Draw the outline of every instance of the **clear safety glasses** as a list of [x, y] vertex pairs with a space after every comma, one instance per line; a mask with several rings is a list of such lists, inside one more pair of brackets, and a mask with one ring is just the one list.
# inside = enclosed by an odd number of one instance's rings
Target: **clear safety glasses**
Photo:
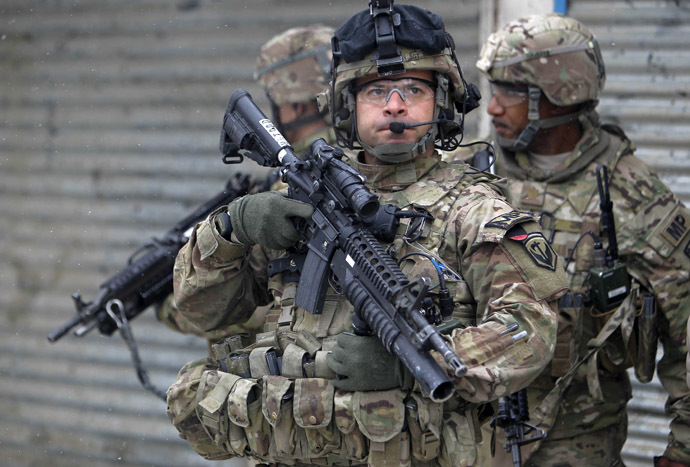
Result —
[[511, 107], [527, 101], [528, 97], [528, 90], [525, 88], [519, 88], [505, 83], [491, 82], [490, 85], [491, 95], [496, 98], [499, 104], [503, 107]]
[[409, 106], [434, 98], [434, 83], [430, 81], [417, 78], [402, 78], [400, 79], [384, 79], [371, 81], [356, 87], [352, 90], [356, 93], [357, 101], [370, 103], [382, 107], [386, 105], [392, 96], [393, 92], [397, 92], [402, 100]]

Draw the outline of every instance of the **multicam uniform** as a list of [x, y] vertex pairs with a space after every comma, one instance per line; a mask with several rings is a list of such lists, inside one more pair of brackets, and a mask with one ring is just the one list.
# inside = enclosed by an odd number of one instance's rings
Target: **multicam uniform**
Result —
[[[666, 458], [690, 465], [690, 393], [685, 383], [686, 325], [690, 311], [690, 236], [688, 232], [690, 213], [648, 167], [633, 155], [634, 146], [617, 126], [601, 125], [593, 106], [604, 80], [603, 64], [593, 35], [575, 20], [555, 15], [520, 19], [489, 38], [476, 65], [493, 81], [534, 86], [555, 105], [565, 106], [584, 103], [575, 115], [583, 133], [575, 148], [552, 174], [547, 174], [533, 164], [527, 151], [512, 149], [498, 138], [503, 149], [497, 160], [497, 173], [509, 179], [509, 200], [522, 210], [541, 214], [542, 225], [556, 252], [567, 258], [580, 238], [567, 272], [572, 291], [559, 302], [559, 331], [553, 364], [527, 388], [532, 421], [549, 432], [546, 440], [526, 448], [533, 451], [524, 465], [621, 465], [620, 453], [627, 434], [626, 405], [631, 396], [631, 385], [625, 369], [634, 363], [639, 380], [649, 381], [655, 368], [643, 363], [654, 360], [657, 347], [654, 330], [664, 347], [664, 355], [658, 366], [658, 375], [669, 395], [665, 411], [673, 417]], [[609, 235], [602, 231], [596, 168], [599, 163], [607, 167], [620, 257], [633, 281], [632, 290], [618, 309], [603, 313], [589, 305], [590, 289], [586, 280], [594, 264], [593, 238], [585, 232], [594, 232], [607, 247]], [[656, 325], [642, 313], [642, 298], [651, 293], [657, 302]], [[539, 128], [538, 115], [528, 117]], [[491, 464], [487, 453], [483, 465]]]
[[[266, 92], [274, 114], [274, 120], [278, 123], [277, 107], [281, 105], [303, 103], [315, 103], [317, 94], [326, 89], [331, 56], [330, 41], [334, 29], [320, 24], [301, 27], [291, 28], [277, 35], [263, 45], [257, 60], [255, 78]], [[177, 332], [197, 335], [209, 340], [209, 345], [227, 336], [245, 333], [250, 339], [262, 328], [268, 307], [260, 307], [244, 322], [236, 321], [224, 328], [217, 328], [211, 331], [199, 329], [182, 315], [175, 305], [173, 296], [171, 295], [155, 310], [158, 320]], [[330, 126], [330, 119], [320, 114], [311, 114], [315, 115], [297, 123], [302, 124], [322, 120], [327, 125], [296, 141], [290, 141], [296, 154], [301, 155], [307, 152], [312, 141], [321, 137], [329, 144], [335, 144], [335, 135]], [[286, 186], [278, 180], [271, 186], [271, 190], [281, 190]]]
[[[310, 314], [294, 305], [296, 282], [286, 282], [287, 273], [267, 278], [266, 266], [279, 252], [231, 243], [220, 237], [208, 221], [199, 224], [176, 260], [175, 272], [175, 297], [184, 315], [198, 327], [208, 331], [242, 318], [257, 306], [271, 303], [263, 334], [258, 335], [256, 344], [238, 353], [249, 352], [250, 377], [241, 378], [220, 369], [233, 367], [232, 358], [197, 361], [186, 365], [168, 392], [170, 419], [197, 452], [210, 460], [246, 455], [267, 462], [290, 464], [379, 465], [474, 465], [478, 438], [477, 405], [509, 393], [529, 383], [541, 371], [552, 354], [555, 335], [555, 316], [551, 307], [565, 290], [560, 259], [550, 250], [532, 217], [516, 213], [501, 197], [491, 176], [466, 174], [466, 164], [446, 164], [437, 155], [391, 166], [373, 166], [352, 162], [383, 201], [408, 209], [426, 209], [435, 219], [423, 228], [420, 239], [413, 241], [403, 239], [408, 225], [402, 224], [389, 250], [398, 258], [410, 252], [425, 252], [453, 271], [454, 278], [447, 281], [454, 304], [453, 316], [461, 323], [448, 337], [458, 355], [470, 369], [463, 379], [454, 378], [458, 396], [444, 403], [434, 403], [418, 389], [406, 392], [399, 389], [352, 393], [334, 390], [331, 380], [334, 376], [324, 361], [338, 334], [351, 331], [352, 307], [342, 296], [329, 291], [322, 314]], [[432, 263], [419, 256], [409, 256], [400, 267], [413, 280], [422, 276], [437, 277]], [[268, 375], [265, 356], [271, 349], [282, 355], [282, 376]], [[515, 342], [505, 328], [515, 322], [528, 336]], [[305, 354], [316, 362], [303, 370]], [[544, 254], [540, 256], [527, 247], [529, 242]], [[442, 368], [446, 368], [441, 356], [435, 356]], [[509, 238], [518, 229], [524, 234]]]
[[[641, 295], [651, 292], [655, 296], [659, 313], [657, 331], [665, 353], [658, 365], [658, 375], [668, 392], [667, 413], [673, 417], [666, 457], [690, 464], [690, 424], [687, 416], [690, 405], [690, 391], [685, 383], [686, 325], [690, 309], [689, 291], [690, 237], [687, 233], [690, 212], [640, 160], [633, 156], [634, 147], [618, 128], [593, 126], [583, 119], [586, 125], [585, 134], [572, 154], [554, 175], [547, 177], [531, 164], [526, 153], [504, 154], [497, 172], [509, 178], [510, 200], [521, 210], [544, 213], [543, 226], [547, 236], [553, 235], [552, 246], [566, 258], [580, 236], [589, 231], [596, 233], [607, 244], [606, 232], [601, 232], [596, 166], [602, 164], [608, 167], [610, 176], [609, 188], [614, 212], [620, 259], [641, 289], [631, 292], [632, 318], [641, 312]], [[599, 352], [599, 363], [593, 367], [597, 353], [580, 365], [557, 407], [558, 412], [547, 439], [525, 465], [540, 465], [556, 461], [576, 465], [609, 465], [616, 460], [627, 436], [626, 404], [631, 396], [631, 389], [625, 366], [613, 365], [609, 356], [621, 353], [621, 341], [617, 340]], [[558, 344], [551, 369], [542, 374], [528, 389], [531, 407], [536, 408], [554, 386], [557, 377], [562, 376], [571, 365], [590, 353], [589, 341], [598, 335], [611, 314], [602, 314], [583, 304], [583, 298], [590, 296], [586, 279], [593, 264], [593, 240], [588, 236], [581, 240], [567, 272], [577, 306], [562, 306]], [[630, 340], [626, 348], [637, 359], [644, 359]], [[624, 334], [637, 331], [632, 321], [623, 322]], [[655, 353], [655, 343], [650, 349]]]

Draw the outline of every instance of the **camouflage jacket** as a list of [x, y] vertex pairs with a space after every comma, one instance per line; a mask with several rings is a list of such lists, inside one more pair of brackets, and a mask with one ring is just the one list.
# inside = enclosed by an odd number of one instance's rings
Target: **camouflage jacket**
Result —
[[[466, 164], [446, 164], [436, 155], [393, 166], [370, 166], [353, 162], [383, 202], [409, 209], [423, 209], [434, 215], [434, 221], [422, 227], [419, 239], [404, 239], [408, 226], [404, 221], [389, 249], [397, 259], [414, 252], [427, 253], [453, 272], [447, 283], [454, 301], [453, 316], [462, 324], [447, 337], [469, 369], [465, 377], [454, 380], [458, 396], [442, 404], [433, 402], [418, 390], [408, 393], [398, 390], [348, 393], [334, 390], [329, 380], [334, 377], [324, 358], [338, 334], [351, 330], [352, 306], [341, 296], [329, 291], [322, 314], [310, 314], [294, 305], [296, 285], [281, 275], [267, 278], [267, 262], [282, 252], [234, 244], [221, 238], [208, 221], [200, 223], [178, 256], [174, 276], [176, 302], [186, 318], [207, 333], [245, 319], [259, 306], [270, 305], [263, 332], [248, 349], [251, 378], [243, 378], [222, 370], [233, 362], [208, 360], [188, 363], [168, 392], [168, 412], [172, 422], [198, 453], [209, 459], [249, 456], [269, 462], [306, 464], [335, 463], [403, 465], [473, 465], [477, 440], [476, 404], [489, 401], [528, 385], [543, 369], [552, 355], [556, 329], [555, 304], [566, 288], [560, 260], [549, 247], [533, 217], [516, 212], [498, 191], [495, 176], [466, 174]], [[426, 259], [415, 254], [402, 261], [401, 268], [412, 280], [422, 276], [436, 277], [434, 266]], [[265, 353], [273, 350], [282, 354], [282, 376], [267, 375]], [[514, 341], [505, 326], [516, 322], [527, 338]], [[305, 379], [302, 365], [305, 353], [316, 361]], [[435, 356], [441, 368], [446, 368], [442, 357]]]
[[[553, 174], [547, 177], [531, 163], [527, 154], [504, 153], [497, 160], [497, 174], [509, 178], [509, 200], [520, 209], [542, 214], [542, 224], [546, 236], [552, 239], [553, 248], [565, 257], [571, 253], [575, 244], [585, 232], [591, 231], [600, 236], [605, 248], [608, 244], [608, 235], [601, 232], [596, 166], [602, 164], [608, 166], [610, 195], [612, 200], [620, 259], [633, 279], [633, 292], [641, 295], [647, 292], [655, 297], [658, 311], [656, 331], [664, 348], [664, 355], [658, 365], [658, 375], [669, 394], [665, 410], [673, 417], [666, 457], [690, 465], [690, 393], [685, 382], [686, 324], [690, 311], [689, 282], [690, 258], [690, 212], [642, 161], [633, 155], [634, 147], [619, 128], [606, 125], [602, 128], [597, 124], [598, 116], [594, 115], [580, 118], [585, 132], [573, 152]], [[622, 324], [621, 331], [611, 335], [603, 350], [578, 367], [577, 372], [559, 405], [558, 415], [549, 434], [549, 439], [569, 438], [619, 423], [631, 393], [630, 382], [624, 370], [632, 361], [612, 363], [612, 354], [628, 353], [637, 362], [646, 357], [654, 359], [656, 342], [646, 343], [639, 333], [642, 325], [634, 316], [640, 314], [641, 304], [632, 298], [627, 304], [632, 307], [628, 320]], [[593, 238], [584, 235], [575, 251], [567, 271], [569, 282], [579, 305], [562, 303], [559, 312], [559, 336], [553, 363], [528, 389], [532, 410], [553, 387], [555, 379], [592, 350], [593, 338], [599, 333], [609, 316], [584, 305], [590, 293], [586, 280], [593, 263]], [[653, 365], [648, 375], [637, 375], [643, 382], [652, 377]], [[627, 333], [632, 336], [625, 346], [620, 338]], [[592, 363], [599, 355], [599, 365]]]

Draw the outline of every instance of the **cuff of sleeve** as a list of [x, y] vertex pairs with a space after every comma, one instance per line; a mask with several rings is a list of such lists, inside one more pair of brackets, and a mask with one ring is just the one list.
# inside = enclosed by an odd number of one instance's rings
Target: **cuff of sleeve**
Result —
[[[227, 240], [221, 237], [214, 229], [214, 235], [217, 237], [218, 245], [215, 255], [226, 260], [231, 259], [235, 259], [243, 257], [246, 253], [249, 247], [241, 243]], [[231, 238], [232, 240], [236, 240], [234, 233]]]
[[220, 236], [214, 227], [213, 223], [208, 220], [199, 225], [196, 235], [197, 237], [197, 243], [202, 260], [210, 260], [216, 263], [222, 264], [237, 259], [242, 258], [246, 253], [249, 247], [242, 244], [229, 241]]

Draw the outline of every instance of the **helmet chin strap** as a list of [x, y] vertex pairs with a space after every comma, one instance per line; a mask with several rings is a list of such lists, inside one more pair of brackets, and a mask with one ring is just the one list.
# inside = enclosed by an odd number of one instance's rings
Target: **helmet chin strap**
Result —
[[539, 130], [551, 128], [577, 120], [578, 117], [591, 109], [585, 106], [574, 112], [549, 118], [539, 119], [539, 101], [542, 93], [539, 87], [529, 85], [528, 90], [529, 101], [528, 104], [528, 124], [516, 139], [505, 138], [497, 135], [498, 145], [507, 150], [515, 152], [526, 150]]
[[[373, 147], [368, 145], [361, 140], [358, 132], [356, 132], [358, 141], [363, 149], [380, 161], [387, 163], [401, 163], [409, 161], [427, 152], [433, 146], [438, 135], [438, 124], [432, 124], [431, 127], [419, 141], [415, 143], [394, 143], [377, 145]], [[436, 103], [434, 110], [434, 119], [438, 119], [440, 109]]]

